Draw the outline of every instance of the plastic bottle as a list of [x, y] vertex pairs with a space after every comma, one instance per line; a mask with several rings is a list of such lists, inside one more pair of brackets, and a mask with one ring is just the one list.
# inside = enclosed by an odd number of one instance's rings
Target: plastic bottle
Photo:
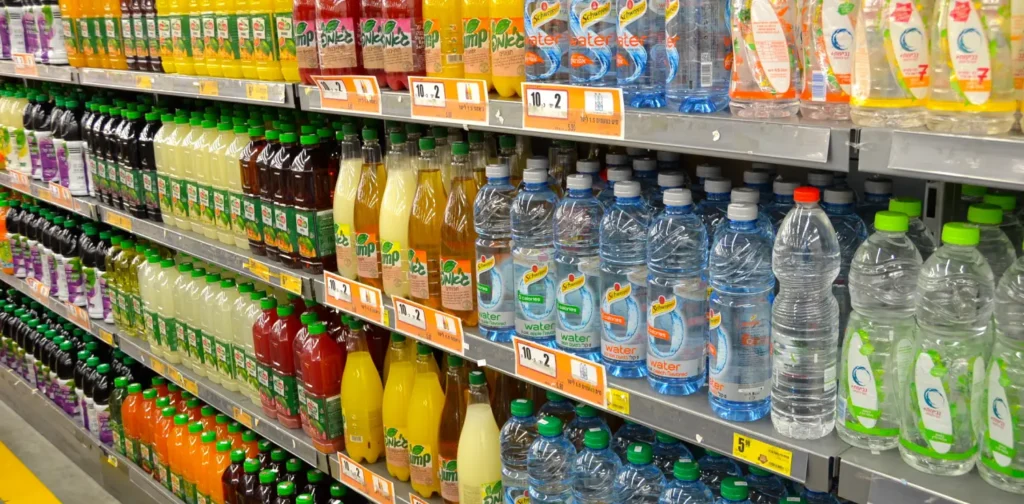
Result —
[[1002, 209], [994, 205], [981, 203], [970, 205], [968, 212], [968, 222], [979, 228], [980, 236], [977, 250], [985, 259], [992, 271], [994, 283], [998, 284], [1005, 271], [1012, 266], [1016, 258], [1015, 250], [1020, 247], [1013, 246], [1009, 238], [1000, 228], [1003, 217]]
[[681, 459], [674, 462], [673, 469], [674, 479], [668, 480], [659, 500], [659, 504], [713, 504], [714, 497], [710, 490], [700, 479], [700, 469], [696, 463], [688, 459]]
[[385, 166], [388, 175], [380, 207], [380, 222], [381, 264], [384, 292], [390, 295], [409, 297], [409, 267], [410, 235], [409, 226], [414, 197], [417, 190], [417, 171], [408, 155], [405, 133], [392, 133], [390, 149], [385, 159]]
[[470, 467], [465, 465], [459, 470], [458, 452], [461, 433], [466, 417], [468, 394], [466, 369], [461, 358], [454, 355], [447, 355], [448, 368], [446, 374], [444, 407], [441, 416], [444, 420], [440, 423], [437, 448], [439, 491], [443, 501], [448, 504], [460, 502], [460, 473], [466, 472]]
[[854, 56], [854, 30], [856, 9], [841, 8], [835, 3], [814, 2], [801, 7], [801, 31], [800, 38], [802, 46], [803, 82], [800, 106], [801, 115], [812, 120], [848, 120], [850, 115], [849, 108]]
[[528, 453], [532, 444], [538, 436], [537, 420], [533, 413], [533, 402], [528, 399], [517, 399], [511, 402], [512, 417], [503, 426], [500, 433], [500, 451], [502, 466], [502, 485], [506, 502], [513, 502], [527, 495], [528, 485], [528, 469], [527, 465]]
[[796, 43], [797, 9], [791, 2], [765, 3], [750, 4], [737, 0], [730, 3], [730, 12], [732, 40], [740, 42], [739, 49], [733, 56], [734, 60], [729, 93], [731, 114], [742, 117], [775, 118], [795, 116], [799, 108], [797, 90], [800, 77], [798, 50]]
[[412, 209], [409, 221], [409, 245], [410, 249], [409, 282], [409, 293], [412, 300], [435, 309], [441, 309], [441, 230], [444, 213], [444, 201], [445, 193], [435, 152], [435, 143], [433, 137], [424, 137], [419, 140], [420, 155], [416, 161], [417, 175], [416, 190], [412, 202]]
[[547, 173], [542, 171], [526, 171], [524, 175], [524, 188], [513, 200], [510, 212], [513, 243], [512, 253], [514, 265], [516, 294], [516, 310], [515, 323], [518, 336], [554, 347], [555, 311], [555, 284], [549, 273], [554, 266], [554, 250], [552, 246], [552, 219], [557, 198], [547, 185]]
[[872, 225], [874, 221], [874, 215], [879, 211], [888, 210], [889, 203], [892, 198], [892, 180], [878, 177], [873, 177], [864, 181], [864, 199], [856, 204], [856, 211], [858, 214], [869, 227], [869, 233], [874, 231]]
[[570, 502], [573, 497], [571, 468], [576, 457], [576, 451], [572, 444], [562, 434], [562, 422], [556, 417], [546, 417], [537, 421], [539, 436], [530, 446], [527, 456], [527, 466], [530, 502]]
[[927, 260], [934, 252], [938, 245], [933, 233], [921, 220], [922, 202], [915, 198], [900, 197], [891, 199], [889, 206], [889, 211], [899, 212], [907, 215], [909, 219], [908, 225], [907, 236], [915, 246], [921, 255], [922, 260]]
[[666, 481], [670, 480], [673, 476], [674, 464], [680, 459], [693, 460], [693, 456], [689, 449], [681, 441], [666, 434], [658, 432], [655, 437], [656, 441], [652, 448], [653, 464], [665, 475]]
[[423, 18], [423, 30], [425, 54], [425, 70], [427, 75], [433, 77], [456, 78], [462, 78], [464, 74], [463, 54], [462, 7], [462, 2], [447, 2], [443, 0], [426, 0], [422, 2]]
[[512, 277], [510, 212], [516, 189], [509, 183], [509, 169], [507, 165], [487, 165], [488, 182], [478, 192], [474, 205], [474, 224], [476, 228], [476, 254], [478, 258], [476, 266], [477, 297], [480, 331], [488, 339], [499, 342], [510, 342], [515, 327], [514, 288]]
[[334, 191], [334, 212], [336, 255], [338, 264], [338, 272], [343, 276], [350, 279], [355, 279], [357, 272], [357, 263], [355, 254], [354, 215], [357, 188], [363, 161], [362, 160], [361, 147], [357, 134], [356, 124], [346, 123], [339, 134], [340, 146], [340, 166], [338, 179]]
[[756, 466], [752, 465], [748, 467], [749, 473], [745, 478], [749, 494], [749, 502], [752, 504], [779, 504], [783, 503], [788, 495], [788, 491], [784, 482], [780, 477], [768, 471]]
[[385, 447], [382, 419], [382, 406], [383, 388], [367, 346], [362, 322], [353, 320], [349, 324], [350, 334], [348, 339], [346, 364], [342, 380], [342, 411], [345, 421], [345, 442], [349, 455], [358, 462], [365, 460], [372, 464], [381, 456]]
[[525, 31], [524, 5], [516, 0], [489, 0], [490, 31], [491, 35], [490, 54], [491, 79], [498, 94], [505, 99], [520, 94], [521, 84], [526, 79], [525, 66], [521, 64], [525, 57], [526, 38], [531, 35]]
[[365, 128], [362, 133], [364, 142], [362, 150], [363, 164], [359, 180], [355, 206], [353, 212], [356, 243], [357, 278], [361, 282], [378, 288], [382, 288], [379, 225], [380, 208], [387, 177], [387, 172], [381, 158], [380, 147], [377, 141], [377, 133], [375, 129]]
[[626, 451], [631, 444], [638, 443], [654, 444], [656, 437], [655, 432], [648, 427], [633, 422], [625, 419], [625, 423], [616, 431], [612, 441], [612, 448], [623, 462], [626, 460]]
[[425, 42], [421, 35], [423, 33], [424, 21], [421, 2], [405, 0], [384, 0], [383, 5], [383, 14], [386, 19], [383, 25], [383, 43], [384, 67], [388, 87], [395, 91], [409, 88], [407, 76], [425, 75]]
[[[732, 187], [731, 180], [716, 176], [704, 178], [700, 183], [702, 191], [705, 197], [697, 206], [695, 211], [702, 219], [707, 229], [712, 232], [717, 228], [719, 224], [726, 221], [728, 207], [730, 202]], [[700, 177], [700, 169], [697, 176]]]
[[34, 55], [40, 51], [39, 35], [36, 17], [42, 14], [39, 6], [37, 6], [33, 0], [25, 0], [22, 21], [24, 32], [25, 52]]
[[848, 189], [831, 188], [824, 190], [822, 207], [827, 215], [840, 244], [841, 262], [838, 276], [833, 284], [833, 293], [839, 305], [839, 327], [840, 341], [842, 341], [850, 311], [850, 304], [847, 281], [850, 263], [856, 250], [867, 237], [868, 229], [865, 223], [854, 211], [854, 193]]
[[773, 229], [777, 232], [782, 221], [794, 205], [793, 195], [795, 190], [799, 184], [791, 181], [778, 179], [773, 182], [773, 197], [770, 204], [765, 205], [764, 209], [772, 223]]
[[749, 491], [747, 483], [744, 479], [737, 477], [733, 477], [722, 480], [721, 489], [721, 496], [716, 500], [716, 504], [752, 504], [748, 499]]
[[623, 465], [615, 478], [614, 491], [615, 498], [621, 502], [648, 504], [653, 504], [657, 503], [666, 482], [665, 478], [660, 469], [652, 463], [652, 450], [650, 445], [642, 443], [634, 443], [627, 448], [627, 464]]
[[469, 145], [464, 142], [454, 142], [451, 148], [451, 164], [453, 175], [441, 228], [441, 305], [445, 311], [462, 319], [464, 326], [474, 327], [478, 324], [477, 291], [474, 271], [476, 232], [473, 223], [473, 206], [479, 189], [476, 178], [470, 167], [470, 155]]
[[725, 109], [729, 102], [728, 92], [731, 60], [731, 47], [726, 41], [729, 37], [729, 23], [727, 19], [728, 7], [720, 2], [706, 2], [702, 0], [670, 0], [665, 4], [666, 32], [665, 48], [667, 55], [666, 98], [669, 105], [687, 113], [713, 113]]
[[1003, 220], [1000, 227], [1005, 233], [1009, 239], [1018, 257], [1020, 257], [1022, 252], [1021, 245], [1024, 240], [1024, 227], [1020, 222], [1016, 214], [1016, 196], [1011, 194], [995, 194], [991, 193], [985, 195], [983, 199], [983, 203], [994, 205], [1003, 210]]
[[409, 448], [409, 464], [413, 489], [422, 496], [428, 498], [439, 491], [438, 472], [439, 445], [438, 438], [445, 398], [440, 383], [430, 348], [419, 343], [416, 365], [416, 376], [411, 394], [405, 430]]
[[621, 463], [618, 456], [609, 448], [609, 435], [607, 431], [596, 427], [587, 430], [582, 441], [583, 447], [572, 462], [571, 473], [573, 498], [580, 502], [613, 502], [615, 497], [614, 490], [615, 479], [621, 468]]
[[570, 58], [570, 83], [577, 85], [596, 87], [614, 87], [616, 83], [616, 56], [617, 49], [616, 26], [616, 14], [610, 2], [599, 3], [583, 0], [570, 0], [569, 4]]
[[[396, 352], [389, 368], [383, 400], [383, 426], [385, 433], [385, 451], [388, 473], [402, 481], [409, 481], [409, 447], [405, 434], [408, 418], [409, 399], [415, 382], [416, 368], [414, 360], [410, 360], [407, 354], [412, 354], [413, 350], [404, 344]], [[392, 345], [400, 338], [405, 337], [392, 333]]]
[[524, 20], [526, 75], [527, 81], [564, 84], [570, 82], [570, 29], [569, 25], [570, 9], [568, 0], [560, 0], [556, 2], [545, 2], [530, 0], [525, 2]]
[[708, 450], [704, 456], [699, 459], [698, 463], [700, 471], [700, 481], [710, 489], [713, 494], [718, 495], [723, 481], [731, 477], [738, 478], [742, 478], [742, 471], [739, 465], [734, 461], [716, 452]]
[[618, 21], [616, 31], [618, 44], [616, 56], [617, 78], [617, 86], [623, 89], [623, 96], [626, 106], [642, 108], [658, 108], [666, 105], [665, 84], [668, 73], [666, 66], [658, 57], [659, 52], [666, 50], [666, 3], [644, 3], [642, 7], [636, 5], [630, 0], [617, 2], [616, 9]]

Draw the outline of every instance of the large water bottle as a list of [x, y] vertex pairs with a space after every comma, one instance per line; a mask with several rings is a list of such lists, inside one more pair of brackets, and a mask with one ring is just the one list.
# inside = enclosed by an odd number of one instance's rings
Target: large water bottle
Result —
[[701, 474], [700, 479], [715, 495], [719, 495], [721, 485], [724, 480], [731, 477], [742, 477], [742, 471], [739, 465], [733, 460], [713, 451], [709, 450], [700, 458], [698, 462]]
[[757, 191], [760, 195], [760, 203], [766, 205], [772, 203], [773, 187], [771, 179], [771, 174], [765, 171], [755, 170], [748, 170], [743, 173], [744, 185]]
[[803, 82], [800, 107], [801, 117], [813, 120], [848, 120], [854, 53], [854, 18], [856, 14], [854, 4], [848, 6], [822, 0], [809, 0], [800, 7], [801, 16], [803, 63]]
[[892, 196], [892, 180], [884, 178], [871, 178], [864, 181], [864, 199], [856, 204], [856, 211], [869, 228], [869, 234], [874, 232], [873, 225], [875, 212], [888, 210], [889, 203]]
[[666, 49], [668, 65], [667, 86], [667, 100], [670, 106], [687, 113], [712, 113], [724, 110], [728, 104], [729, 72], [730, 56], [728, 8], [726, 3], [707, 0], [669, 0], [666, 7]]
[[667, 71], [665, 60], [665, 0], [617, 0], [616, 9], [618, 22], [616, 32], [618, 44], [617, 53], [617, 85], [622, 88], [624, 100], [627, 106], [641, 108], [656, 108], [666, 106], [665, 87]]
[[673, 471], [674, 479], [670, 479], [666, 485], [659, 500], [659, 504], [713, 504], [715, 499], [711, 491], [700, 479], [700, 467], [690, 459], [681, 459], [674, 462]]
[[570, 45], [571, 84], [594, 87], [612, 87], [616, 85], [617, 74], [616, 69], [616, 16], [609, 1], [599, 2], [592, 0], [570, 0], [569, 27], [572, 37]]
[[525, 58], [525, 70], [527, 81], [534, 82], [566, 84], [570, 82], [570, 55], [569, 0], [528, 0], [524, 4]]
[[527, 462], [529, 449], [538, 436], [537, 420], [533, 413], [533, 402], [528, 399], [517, 399], [512, 401], [510, 409], [512, 416], [501, 429], [500, 436], [500, 452], [502, 467], [502, 484], [506, 503], [516, 503], [527, 494], [528, 486]]
[[584, 447], [578, 454], [573, 462], [571, 474], [572, 478], [572, 493], [575, 500], [580, 503], [609, 503], [614, 502], [614, 486], [616, 477], [622, 466], [620, 459], [609, 447], [610, 436], [606, 431], [599, 428], [592, 428], [586, 432], [583, 441]]
[[599, 200], [605, 209], [609, 209], [615, 202], [614, 189], [615, 184], [630, 180], [632, 176], [632, 169], [627, 167], [609, 167], [606, 171], [606, 186], [598, 195]]
[[557, 306], [555, 333], [558, 348], [595, 361], [600, 361], [601, 334], [600, 315], [600, 262], [599, 258], [600, 224], [605, 210], [592, 192], [590, 176], [577, 174], [568, 178], [568, 195], [557, 204], [554, 216], [555, 271]]
[[751, 504], [780, 504], [788, 495], [788, 491], [784, 482], [780, 477], [757, 466], [752, 465], [748, 467], [749, 473], [745, 478], [749, 491], [749, 497]]
[[902, 197], [892, 199], [889, 204], [889, 210], [906, 214], [909, 217], [908, 224], [907, 236], [918, 250], [922, 257], [922, 261], [926, 261], [934, 252], [938, 246], [934, 233], [921, 221], [922, 204], [921, 200], [916, 198]]
[[916, 307], [918, 334], [914, 344], [908, 374], [908, 387], [902, 394], [901, 420], [899, 449], [903, 460], [913, 467], [924, 472], [948, 476], [969, 473], [977, 458], [977, 439], [982, 413], [972, 408], [981, 406], [985, 368], [985, 357], [992, 345], [987, 333], [992, 316], [994, 284], [991, 269], [977, 248], [980, 235], [978, 228], [962, 223], [948, 223], [943, 226], [942, 237], [943, 245], [924, 264], [918, 278], [918, 297]]
[[773, 190], [774, 196], [772, 202], [764, 207], [773, 225], [773, 229], [777, 232], [779, 226], [785, 217], [794, 206], [793, 194], [795, 190], [800, 184], [792, 181], [778, 179], [773, 182]]
[[775, 281], [772, 271], [772, 242], [757, 226], [758, 207], [747, 204], [731, 204], [728, 213], [729, 223], [716, 233], [710, 254], [708, 272], [712, 290], [709, 301], [709, 400], [713, 411], [722, 418], [734, 421], [754, 421], [768, 414], [770, 404], [770, 386], [772, 371], [770, 338], [772, 330], [772, 303]]
[[599, 416], [597, 411], [594, 407], [580, 403], [575, 408], [575, 417], [568, 424], [564, 430], [566, 436], [578, 451], [583, 451], [586, 433], [593, 429], [598, 429], [607, 432], [610, 440], [612, 432], [604, 419]]
[[641, 187], [641, 196], [648, 204], [658, 187], [658, 169], [656, 160], [649, 157], [641, 157], [632, 159], [632, 165], [633, 173], [632, 180], [639, 182]]
[[[758, 208], [757, 227], [770, 239], [774, 239], [774, 227], [769, 216], [760, 204], [760, 193], [755, 189], [748, 187], [733, 188], [730, 193], [730, 203], [741, 204], [749, 204]], [[721, 228], [725, 221], [718, 223]]]
[[1006, 234], [1014, 248], [1017, 257], [1021, 257], [1022, 245], [1024, 241], [1024, 229], [1016, 214], [1016, 196], [1011, 194], [986, 194], [983, 199], [983, 203], [995, 205], [1003, 210], [1003, 220], [1000, 227]]
[[693, 455], [686, 445], [679, 440], [667, 434], [660, 432], [656, 432], [656, 441], [652, 448], [653, 460], [653, 464], [660, 469], [667, 479], [672, 479], [674, 464], [681, 459], [693, 460]]
[[627, 419], [623, 425], [615, 432], [612, 444], [613, 449], [623, 462], [626, 460], [626, 451], [629, 445], [636, 443], [641, 443], [654, 444], [656, 437], [655, 432], [650, 428], [640, 424], [635, 423]]
[[718, 177], [722, 176], [721, 168], [719, 166], [707, 164], [698, 164], [695, 170], [697, 179], [691, 188], [693, 195], [694, 202], [702, 201], [706, 196], [704, 185], [706, 179]]
[[720, 497], [716, 500], [716, 504], [751, 504], [749, 498], [749, 490], [746, 480], [740, 477], [731, 477], [723, 480], [720, 489]]
[[625, 181], [615, 185], [616, 202], [601, 219], [600, 240], [602, 358], [611, 376], [639, 378], [647, 374], [645, 362], [647, 350], [646, 323], [647, 279], [646, 260], [646, 244], [647, 230], [650, 220], [646, 206], [640, 197], [640, 185], [634, 181]]
[[795, 2], [788, 0], [773, 2], [765, 0], [756, 0], [752, 3], [745, 0], [730, 0], [731, 38], [738, 53], [733, 55], [732, 76], [729, 90], [731, 111], [733, 115], [757, 118], [775, 118], [795, 116], [799, 110], [798, 91], [800, 80], [799, 56], [795, 36], [798, 25], [797, 12], [799, 8]]
[[478, 191], [474, 205], [474, 224], [477, 235], [476, 246], [477, 267], [476, 269], [480, 332], [486, 339], [498, 342], [510, 342], [515, 331], [515, 318], [516, 308], [511, 239], [511, 208], [516, 192], [509, 179], [509, 167], [503, 164], [487, 165], [486, 172], [489, 181]]
[[581, 159], [576, 162], [576, 170], [577, 174], [588, 175], [591, 179], [591, 183], [592, 191], [595, 196], [601, 193], [607, 186], [606, 182], [600, 177], [601, 166], [600, 162], [596, 160], [586, 159]]
[[664, 198], [665, 192], [671, 189], [683, 188], [685, 186], [686, 178], [685, 172], [672, 170], [670, 171], [660, 171], [657, 175], [657, 189], [653, 192], [649, 201], [649, 205], [652, 209], [652, 215], [656, 215], [665, 209]]
[[849, 272], [849, 290], [853, 310], [849, 320], [840, 359], [837, 422], [837, 430], [841, 439], [852, 445], [875, 451], [881, 451], [896, 448], [899, 432], [899, 398], [907, 386], [899, 379], [909, 365], [910, 353], [916, 331], [914, 316], [918, 276], [922, 264], [921, 255], [907, 235], [908, 217], [898, 212], [883, 211], [875, 214], [875, 232], [856, 251]]
[[708, 233], [701, 219], [694, 212], [689, 190], [684, 189], [671, 189], [665, 193], [666, 209], [655, 218], [647, 232], [648, 299], [647, 314], [647, 361], [648, 381], [656, 392], [671, 395], [687, 395], [699, 391], [706, 382], [705, 372], [707, 339], [707, 287], [704, 275], [707, 265], [709, 245]]
[[563, 423], [556, 417], [546, 417], [537, 421], [539, 436], [530, 446], [527, 456], [527, 465], [530, 502], [547, 503], [571, 503], [573, 498], [572, 478], [572, 467], [577, 454], [575, 449], [562, 433]]
[[998, 285], [995, 295], [995, 343], [985, 382], [986, 394], [982, 403], [984, 414], [980, 428], [982, 434], [979, 471], [983, 479], [993, 485], [1006, 491], [1020, 494], [1024, 493], [1024, 461], [1019, 445], [1024, 433], [1021, 423], [1021, 413], [1014, 398], [1021, 398], [1024, 391], [1024, 378], [1019, 371], [1024, 368], [1024, 259], [1019, 259], [1003, 276]]
[[538, 417], [543, 418], [549, 416], [553, 416], [559, 418], [564, 426], [570, 425], [575, 416], [575, 409], [572, 403], [565, 397], [551, 391], [545, 391], [545, 403], [539, 408]]
[[980, 235], [977, 249], [988, 263], [993, 275], [993, 280], [997, 285], [1004, 272], [1016, 261], [1015, 248], [1000, 226], [1002, 224], [1003, 214], [1000, 208], [989, 204], [982, 203], [971, 205], [968, 212], [968, 222], [979, 228]]
[[839, 326], [840, 344], [845, 334], [845, 329], [851, 308], [850, 304], [847, 281], [850, 264], [854, 254], [863, 241], [867, 239], [868, 231], [866, 224], [854, 211], [854, 195], [852, 190], [832, 188], [824, 190], [824, 202], [823, 207], [831, 223], [839, 242], [841, 255], [840, 271], [833, 284], [833, 293], [839, 304]]
[[656, 504], [664, 488], [666, 481], [660, 469], [652, 463], [653, 459], [652, 447], [645, 443], [633, 443], [627, 449], [627, 462], [620, 470], [615, 479], [614, 491], [617, 502], [636, 504]]
[[818, 206], [819, 192], [815, 188], [801, 187], [793, 193], [796, 205], [780, 226], [772, 256], [772, 268], [781, 286], [772, 308], [772, 347], [773, 351], [772, 406], [772, 421], [776, 430], [787, 437], [802, 439], [816, 439], [826, 435], [834, 428], [837, 350], [839, 333], [839, 307], [832, 293], [832, 286], [840, 267], [840, 245], [835, 232], [824, 211]]
[[839, 501], [836, 496], [828, 492], [823, 492], [815, 491], [805, 488], [800, 496], [804, 504], [839, 504]]
[[703, 189], [705, 192], [705, 199], [698, 204], [695, 211], [702, 219], [709, 232], [713, 232], [718, 224], [726, 220], [728, 207], [730, 202], [730, 196], [732, 185], [729, 179], [714, 177], [703, 180]]
[[542, 170], [526, 170], [524, 174], [524, 186], [513, 201], [510, 214], [513, 245], [514, 277], [516, 296], [515, 329], [518, 336], [555, 348], [555, 329], [556, 293], [554, 269], [553, 226], [553, 216], [557, 198], [548, 185], [547, 172]]

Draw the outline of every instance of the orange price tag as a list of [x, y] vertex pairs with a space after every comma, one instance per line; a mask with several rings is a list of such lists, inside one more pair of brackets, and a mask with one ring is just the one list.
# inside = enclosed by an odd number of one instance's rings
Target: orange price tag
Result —
[[35, 278], [27, 278], [25, 281], [31, 291], [32, 296], [44, 303], [48, 300], [50, 288]]
[[394, 484], [389, 480], [378, 475], [368, 470], [361, 465], [342, 453], [338, 453], [339, 465], [341, 469], [340, 482], [354, 489], [378, 504], [395, 504]]
[[464, 338], [461, 319], [445, 313], [402, 298], [393, 296], [395, 315], [395, 328], [399, 331], [409, 334], [418, 339], [426, 340], [451, 352], [460, 355], [464, 355]]
[[470, 79], [453, 79], [422, 77], [410, 77], [411, 118], [448, 120], [458, 123], [478, 124], [487, 125], [489, 116], [489, 103], [486, 82], [482, 80]]
[[34, 55], [30, 53], [13, 53], [12, 56], [15, 66], [15, 75], [35, 77], [38, 76], [38, 69], [35, 62]]
[[72, 211], [74, 210], [74, 201], [69, 189], [56, 183], [51, 182], [49, 185], [50, 201], [52, 203]]
[[340, 310], [355, 314], [378, 323], [383, 323], [383, 312], [382, 295], [380, 290], [342, 277], [333, 273], [325, 272], [324, 277], [326, 300], [327, 305]]
[[624, 104], [621, 89], [529, 83], [522, 83], [523, 129], [620, 139], [624, 139]]
[[30, 176], [26, 174], [14, 171], [8, 170], [11, 175], [12, 181], [12, 186], [16, 189], [22, 192], [30, 192], [31, 181]]
[[89, 330], [90, 326], [90, 320], [87, 311], [83, 308], [70, 303], [66, 303], [69, 320], [84, 329]]
[[555, 389], [564, 394], [600, 407], [606, 407], [606, 371], [603, 365], [548, 347], [514, 336], [513, 341], [516, 352], [515, 372], [518, 377]]
[[162, 375], [166, 373], [166, 368], [164, 364], [160, 361], [151, 359], [150, 364], [151, 369], [157, 373]]
[[208, 80], [204, 80], [199, 82], [199, 94], [205, 96], [219, 96], [219, 85], [217, 81]]
[[381, 93], [376, 78], [369, 76], [334, 76], [330, 77], [313, 77], [321, 96], [321, 108], [330, 109], [380, 115], [382, 111]]

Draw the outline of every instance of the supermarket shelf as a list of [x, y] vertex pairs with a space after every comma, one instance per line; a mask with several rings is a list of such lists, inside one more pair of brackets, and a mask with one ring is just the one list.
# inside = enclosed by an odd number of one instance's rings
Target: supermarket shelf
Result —
[[69, 200], [63, 200], [51, 190], [50, 186], [39, 181], [32, 180], [27, 187], [18, 184], [13, 175], [9, 171], [0, 172], [0, 185], [15, 190], [42, 200], [48, 203], [66, 210], [91, 219], [95, 219], [96, 215], [94, 205], [90, 200], [83, 198], [72, 198]]
[[[394, 502], [402, 504], [416, 504], [421, 501], [423, 501], [433, 504], [439, 504], [442, 502], [441, 498], [436, 496], [430, 499], [424, 499], [417, 494], [418, 501], [413, 502], [409, 495], [414, 494], [410, 482], [402, 482], [395, 480], [391, 480], [386, 468], [386, 463], [380, 460], [376, 463], [363, 466], [375, 474], [387, 478], [394, 486]], [[342, 473], [338, 457], [331, 457], [330, 462], [331, 471], [330, 473], [335, 480], [345, 482], [339, 477]], [[370, 502], [375, 502], [374, 497], [355, 488], [348, 487], [370, 499]]]
[[0, 279], [24, 294], [37, 301], [63, 318], [73, 323], [88, 332], [95, 334], [102, 340], [112, 346], [116, 346], [114, 337], [111, 333], [99, 334], [99, 328], [95, 327], [92, 321], [88, 320], [87, 314], [80, 312], [69, 304], [61, 301], [59, 299], [43, 295], [31, 288], [25, 280], [0, 272]]
[[860, 503], [877, 504], [921, 502], [931, 504], [1007, 503], [1020, 501], [1020, 497], [993, 487], [983, 480], [976, 470], [959, 477], [938, 476], [918, 471], [905, 463], [896, 449], [877, 454], [859, 448], [851, 448], [842, 454], [838, 492], [840, 497]]
[[105, 88], [209, 99], [213, 100], [283, 107], [295, 107], [294, 85], [282, 82], [220, 78], [115, 70], [84, 68], [79, 71], [80, 84]]
[[[727, 114], [697, 115], [634, 109], [627, 109], [625, 121], [625, 137], [621, 140], [598, 140], [603, 143], [744, 160], [769, 162], [802, 167], [840, 171], [849, 171], [851, 124], [785, 120], [760, 121], [735, 118]], [[574, 135], [523, 130], [523, 107], [520, 101], [503, 99], [491, 96], [489, 124], [478, 129], [511, 134], [526, 134], [556, 138], [566, 138]], [[409, 92], [381, 91], [383, 119], [411, 120], [411, 102]], [[319, 88], [312, 86], [297, 86], [301, 110], [334, 113], [341, 112], [322, 108]], [[595, 141], [591, 136], [577, 136], [582, 141]], [[345, 112], [352, 115], [376, 116]]]
[[0, 76], [19, 78], [34, 80], [68, 83], [73, 83], [78, 82], [79, 70], [73, 67], [67, 66], [47, 65], [39, 64], [35, 65], [37, 75], [26, 75], [16, 73], [14, 61], [9, 60], [0, 61]]

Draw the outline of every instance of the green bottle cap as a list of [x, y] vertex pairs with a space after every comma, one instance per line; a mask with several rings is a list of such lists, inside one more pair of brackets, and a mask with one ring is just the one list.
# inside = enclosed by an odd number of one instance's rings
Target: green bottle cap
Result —
[[469, 384], [478, 386], [486, 384], [486, 378], [483, 372], [478, 370], [476, 370], [469, 373]]
[[[245, 473], [254, 473], [259, 472], [260, 468], [260, 464], [258, 460], [254, 458], [245, 459], [243, 468]], [[241, 451], [240, 449], [236, 451]]]
[[347, 493], [347, 487], [341, 485], [337, 483], [332, 483], [330, 487], [330, 495], [333, 497], [339, 497], [337, 498], [344, 497]]
[[294, 307], [290, 304], [286, 304], [277, 307], [277, 315], [280, 317], [287, 317], [292, 315], [294, 311]]
[[304, 325], [308, 325], [318, 320], [317, 313], [309, 311], [310, 312], [305, 312], [300, 315], [300, 322]]
[[212, 431], [207, 431], [202, 434], [201, 441], [204, 443], [212, 443], [216, 441], [216, 433]]
[[511, 402], [510, 410], [513, 416], [521, 418], [532, 416], [534, 409], [532, 400], [528, 399], [516, 399]]
[[451, 151], [453, 155], [468, 155], [469, 147], [467, 143], [463, 142], [454, 142], [451, 147]]
[[252, 442], [257, 440], [257, 436], [256, 433], [250, 430], [245, 430], [242, 435], [242, 441], [247, 443]]
[[164, 408], [170, 406], [170, 398], [168, 397], [159, 397], [156, 401], [156, 406], [162, 410]]
[[1003, 217], [1003, 211], [1000, 207], [987, 203], [977, 203], [970, 205], [968, 212], [968, 222], [972, 224], [989, 225], [998, 225], [1002, 223]]
[[748, 496], [748, 490], [746, 481], [741, 478], [729, 477], [722, 481], [720, 489], [721, 495], [723, 499], [731, 501], [745, 501]]
[[141, 384], [137, 383], [133, 383], [128, 386], [128, 393], [131, 394], [137, 394], [142, 392], [142, 388]]
[[203, 428], [203, 424], [200, 422], [194, 422], [188, 426], [188, 432], [191, 434], [197, 434], [201, 433]]
[[591, 449], [600, 450], [607, 448], [609, 444], [609, 436], [606, 431], [597, 427], [595, 427], [588, 430], [584, 435], [584, 446]]
[[[241, 449], [235, 449], [231, 450], [230, 457], [230, 461], [233, 463], [244, 463], [246, 458], [246, 454], [245, 450]], [[231, 448], [231, 442], [227, 440], [224, 440], [218, 443], [218, 451], [220, 451], [221, 446], [224, 442], [230, 451]], [[258, 466], [258, 460], [257, 462], [257, 468]]]
[[169, 406], [162, 408], [161, 413], [162, 417], [171, 418], [173, 419], [177, 413], [176, 408], [172, 406]]
[[632, 464], [645, 465], [651, 463], [653, 459], [653, 454], [651, 446], [645, 443], [631, 443], [627, 450], [627, 461]]
[[700, 475], [699, 466], [694, 462], [688, 459], [680, 459], [675, 462], [673, 466], [673, 474], [677, 480], [693, 482], [698, 480]]
[[317, 483], [322, 482], [325, 476], [324, 473], [316, 469], [310, 469], [306, 474], [308, 482], [313, 483]]
[[264, 311], [273, 309], [277, 306], [277, 302], [276, 298], [270, 297], [262, 299], [260, 305], [262, 310]]
[[287, 460], [286, 465], [286, 471], [291, 472], [296, 472], [300, 470], [302, 466], [302, 464], [298, 459], [293, 457]]
[[260, 471], [259, 476], [260, 483], [264, 485], [269, 485], [275, 482], [277, 478], [277, 472], [269, 469]]
[[595, 408], [586, 404], [581, 404], [576, 405], [575, 411], [577, 417], [588, 418], [592, 418], [597, 416], [597, 412]]
[[661, 432], [657, 432], [655, 437], [657, 442], [665, 444], [674, 444], [679, 442], [677, 439], [667, 434]]
[[289, 496], [295, 494], [295, 486], [293, 482], [289, 481], [285, 481], [278, 484], [277, 489], [277, 496]]
[[1016, 200], [1016, 196], [1009, 194], [986, 194], [983, 199], [983, 203], [994, 205], [1000, 208], [1004, 211], [1013, 211], [1016, 207], [1017, 202]]
[[286, 460], [287, 456], [285, 452], [282, 449], [276, 448], [271, 451], [271, 460], [275, 462], [281, 462]]
[[296, 504], [314, 504], [312, 495], [308, 494], [300, 494], [296, 499]]
[[553, 437], [560, 436], [562, 432], [562, 421], [556, 417], [550, 416], [542, 417], [538, 422], [538, 432], [545, 437]]
[[147, 400], [152, 400], [156, 398], [158, 393], [159, 392], [155, 389], [149, 388], [151, 389], [146, 389], [143, 393], [143, 398]]
[[435, 139], [432, 137], [423, 137], [419, 139], [418, 145], [421, 151], [430, 150], [435, 149], [436, 145]]
[[183, 413], [178, 413], [180, 414], [175, 415], [174, 420], [175, 425], [187, 425], [188, 423], [188, 417], [187, 415]]
[[421, 342], [417, 342], [417, 355], [428, 355], [432, 353], [431, 347]]
[[450, 368], [453, 367], [461, 367], [463, 363], [463, 359], [457, 355], [451, 354], [447, 354], [447, 362]]
[[976, 227], [966, 223], [956, 222], [948, 223], [943, 226], [941, 238], [944, 243], [961, 246], [976, 246], [980, 238], [980, 230]]
[[[227, 440], [223, 440], [216, 443], [215, 447], [217, 452], [231, 452], [231, 442]], [[230, 461], [230, 454], [229, 459]]]

